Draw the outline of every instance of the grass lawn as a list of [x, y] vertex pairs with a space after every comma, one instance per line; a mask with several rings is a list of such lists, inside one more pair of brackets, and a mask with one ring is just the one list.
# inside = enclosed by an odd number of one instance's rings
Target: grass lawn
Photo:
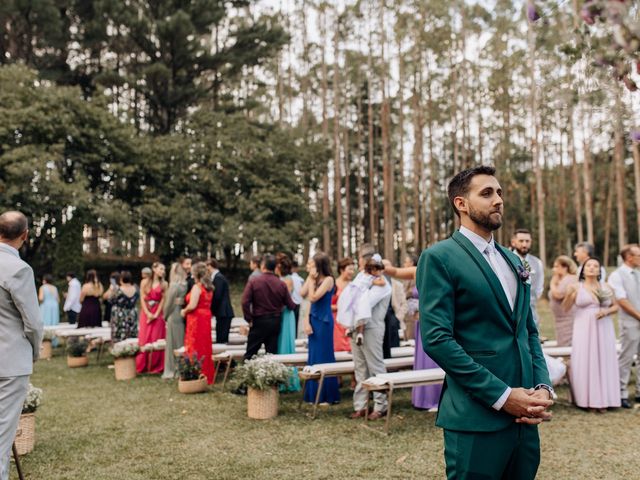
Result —
[[[344, 388], [342, 404], [324, 409], [314, 421], [297, 411], [299, 393], [281, 396], [280, 416], [271, 421], [251, 421], [246, 416], [246, 398], [220, 392], [219, 385], [210, 393], [189, 396], [178, 393], [176, 382], [164, 382], [156, 377], [143, 376], [129, 382], [116, 382], [106, 359], [98, 366], [93, 355], [88, 369], [68, 369], [62, 352], [51, 360], [37, 363], [31, 382], [45, 390], [44, 403], [37, 413], [37, 442], [35, 451], [22, 459], [27, 479], [128, 479], [334, 479], [374, 479], [444, 478], [441, 430], [434, 427], [435, 414], [415, 410], [411, 407], [409, 390], [400, 390], [394, 397], [394, 415], [390, 437], [363, 428], [363, 422], [347, 419], [351, 410], [349, 389]], [[640, 443], [640, 410], [616, 410], [603, 415], [587, 413], [561, 402], [554, 406], [554, 421], [541, 427], [542, 459], [538, 479], [609, 479], [636, 478], [640, 462], [636, 448]], [[554, 337], [547, 308], [542, 308], [543, 335]], [[566, 387], [557, 390], [561, 398], [567, 399]]]

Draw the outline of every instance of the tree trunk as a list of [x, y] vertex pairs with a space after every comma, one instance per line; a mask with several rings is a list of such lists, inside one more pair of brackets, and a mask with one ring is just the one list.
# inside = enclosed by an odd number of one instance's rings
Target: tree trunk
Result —
[[[613, 206], [613, 188], [607, 188], [604, 234], [604, 244], [603, 265], [608, 265], [609, 261], [611, 229], [611, 221]], [[615, 160], [609, 165], [608, 180], [607, 185], [611, 185], [614, 181], [616, 169]]]
[[569, 155], [571, 160], [572, 178], [573, 187], [571, 192], [573, 200], [576, 219], [577, 241], [580, 243], [584, 241], [584, 233], [582, 209], [582, 203], [580, 197], [580, 180], [577, 162], [574, 136], [573, 109], [571, 109], [569, 113], [568, 126], [567, 130], [568, 136], [568, 143]]
[[338, 27], [334, 35], [334, 57], [333, 80], [334, 113], [333, 126], [334, 164], [334, 200], [336, 215], [337, 259], [343, 258], [343, 227], [342, 196], [341, 186], [342, 174], [340, 164], [340, 149], [341, 145], [340, 136], [340, 97], [339, 56]]
[[640, 146], [635, 141], [632, 146], [633, 157], [634, 163], [634, 176], [635, 198], [636, 216], [637, 224], [636, 241], [640, 242]]
[[436, 228], [436, 218], [435, 214], [436, 208], [436, 202], [435, 204], [437, 186], [436, 182], [437, 174], [436, 161], [434, 157], [434, 151], [433, 142], [434, 134], [433, 123], [434, 125], [433, 116], [432, 83], [430, 74], [427, 82], [428, 106], [428, 114], [429, 148], [429, 201], [428, 205], [429, 213], [429, 244], [435, 244], [438, 238]]
[[370, 30], [369, 34], [368, 57], [367, 86], [368, 108], [367, 107], [368, 125], [368, 179], [369, 201], [368, 209], [369, 211], [369, 242], [376, 246], [377, 238], [376, 209], [377, 211], [374, 187], [375, 180], [374, 157], [374, 130], [373, 126], [372, 83], [373, 70], [372, 63], [372, 34]]
[[[328, 130], [328, 102], [327, 98], [328, 86], [328, 78], [325, 52], [326, 34], [326, 13], [323, 9], [320, 13], [321, 51], [321, 66], [322, 78], [321, 82], [322, 100], [322, 137], [326, 144], [328, 144], [329, 133]], [[323, 243], [322, 248], [327, 255], [331, 256], [330, 216], [329, 187], [329, 175], [328, 164], [322, 179], [322, 189], [323, 193], [322, 202]]]
[[407, 203], [406, 188], [404, 174], [404, 93], [405, 71], [404, 59], [402, 55], [401, 43], [399, 39], [398, 44], [399, 72], [399, 89], [398, 96], [399, 100], [398, 113], [399, 144], [398, 151], [398, 177], [400, 185], [400, 229], [399, 227], [400, 260], [403, 261], [407, 253], [406, 243], [407, 213]]
[[531, 77], [531, 88], [530, 99], [532, 131], [531, 146], [533, 166], [536, 184], [536, 210], [538, 219], [539, 251], [540, 258], [544, 267], [546, 264], [546, 246], [545, 223], [545, 210], [542, 171], [540, 166], [538, 136], [537, 86], [535, 80], [535, 34], [533, 30], [534, 27], [530, 22], [528, 31], [529, 41], [529, 66]]
[[621, 87], [616, 86], [616, 125], [614, 137], [615, 139], [614, 160], [616, 168], [616, 178], [615, 182], [618, 229], [618, 246], [621, 250], [627, 243], [627, 227], [626, 208], [624, 178], [625, 174], [624, 156], [625, 152], [624, 135], [622, 120], [624, 113], [620, 98], [621, 92]]
[[593, 216], [593, 203], [592, 180], [592, 168], [591, 149], [589, 140], [590, 132], [590, 122], [585, 122], [584, 114], [585, 114], [583, 106], [583, 122], [582, 120], [583, 128], [583, 179], [584, 187], [585, 213], [587, 232], [587, 242], [593, 245], [594, 241]]

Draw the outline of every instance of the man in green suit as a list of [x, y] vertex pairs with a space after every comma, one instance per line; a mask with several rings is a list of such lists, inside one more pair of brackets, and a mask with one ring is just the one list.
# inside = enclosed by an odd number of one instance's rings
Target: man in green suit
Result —
[[424, 251], [420, 258], [416, 274], [420, 301], [420, 325], [424, 350], [446, 373], [436, 424], [444, 429], [445, 460], [448, 479], [511, 479], [524, 480], [534, 478], [541, 458], [537, 425], [552, 415], [547, 410], [552, 404], [553, 391], [530, 307], [530, 283], [528, 270], [515, 255], [494, 241], [492, 232], [501, 227], [503, 212], [502, 190], [492, 167], [480, 166], [458, 173], [448, 185], [448, 196], [455, 212], [460, 218], [461, 228], [449, 238]]

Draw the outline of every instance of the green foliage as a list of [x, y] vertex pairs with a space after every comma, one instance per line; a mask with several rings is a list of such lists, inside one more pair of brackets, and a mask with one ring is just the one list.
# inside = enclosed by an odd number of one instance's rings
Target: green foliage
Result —
[[184, 354], [178, 357], [177, 367], [180, 380], [185, 381], [196, 380], [200, 377], [202, 365], [203, 357], [200, 360], [195, 353], [191, 356]]
[[68, 356], [73, 357], [82, 357], [87, 355], [87, 349], [89, 344], [87, 340], [83, 338], [79, 337], [68, 337], [66, 344], [66, 352]]
[[58, 228], [55, 243], [54, 252], [52, 258], [52, 269], [54, 276], [60, 278], [64, 277], [67, 272], [72, 272], [79, 276], [84, 272], [83, 243], [82, 233], [84, 223], [80, 215], [77, 213]]
[[232, 381], [236, 387], [244, 386], [260, 390], [276, 387], [287, 384], [292, 371], [286, 366], [281, 363], [274, 360], [268, 355], [261, 355], [246, 361], [235, 369]]

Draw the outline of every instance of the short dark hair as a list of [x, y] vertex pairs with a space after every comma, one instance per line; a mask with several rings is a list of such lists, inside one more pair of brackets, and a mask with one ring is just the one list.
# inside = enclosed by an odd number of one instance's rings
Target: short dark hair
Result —
[[349, 266], [354, 264], [353, 258], [347, 257], [338, 261], [337, 267], [338, 275], [339, 275]]
[[495, 176], [496, 171], [494, 167], [481, 165], [461, 171], [454, 176], [449, 183], [447, 189], [448, 197], [451, 205], [458, 218], [460, 214], [454, 203], [454, 199], [457, 197], [466, 197], [469, 192], [471, 182], [473, 178], [478, 175], [484, 175]]
[[292, 260], [292, 268], [298, 268], [299, 266], [299, 264], [296, 260]]
[[123, 284], [131, 284], [132, 282], [132, 275], [130, 271], [126, 270], [125, 270], [120, 273], [120, 282]]
[[409, 254], [407, 254], [407, 258], [409, 258], [414, 266], [416, 266], [418, 265], [419, 257], [418, 255], [411, 253]]
[[0, 214], [0, 238], [11, 241], [15, 240], [23, 234], [28, 228], [28, 221], [25, 215], [18, 211], [8, 211]]
[[272, 272], [274, 271], [277, 264], [276, 257], [271, 254], [267, 254], [262, 257], [262, 261], [260, 265], [264, 266], [264, 268], [268, 271]]
[[526, 234], [531, 235], [531, 233], [528, 229], [522, 228], [520, 228], [515, 230], [513, 235], [514, 237], [519, 234]]
[[69, 271], [64, 275], [67, 277], [76, 278], [76, 274], [73, 272]]
[[580, 242], [575, 245], [575, 249], [579, 248], [583, 248], [587, 250], [587, 253], [589, 257], [593, 257], [595, 254], [595, 246], [587, 242]]
[[256, 255], [251, 257], [250, 261], [259, 266], [261, 265], [263, 260], [263, 256], [261, 255]]
[[43, 281], [47, 283], [48, 284], [52, 284], [53, 282], [53, 276], [50, 274], [46, 274], [44, 275], [43, 276]]
[[212, 257], [206, 261], [206, 265], [210, 266], [215, 269], [219, 269], [219, 264], [216, 258], [214, 257]]

